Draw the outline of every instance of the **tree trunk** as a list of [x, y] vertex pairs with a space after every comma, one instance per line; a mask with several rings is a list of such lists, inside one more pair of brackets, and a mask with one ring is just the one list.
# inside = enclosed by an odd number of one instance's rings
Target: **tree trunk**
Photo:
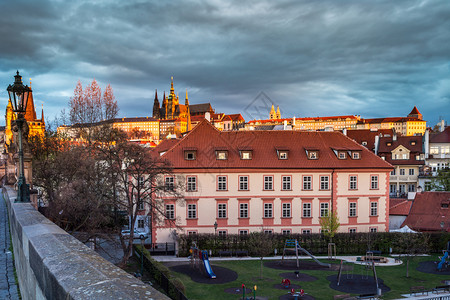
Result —
[[263, 279], [263, 257], [261, 257], [260, 260], [260, 279]]
[[406, 276], [408, 279], [409, 275], [409, 257], [407, 257], [407, 265]]

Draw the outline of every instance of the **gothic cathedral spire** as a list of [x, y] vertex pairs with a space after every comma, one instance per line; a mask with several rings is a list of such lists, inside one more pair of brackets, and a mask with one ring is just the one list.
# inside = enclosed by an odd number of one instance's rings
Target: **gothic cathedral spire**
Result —
[[155, 90], [155, 95], [153, 109], [153, 118], [160, 119], [160, 106], [157, 94], [157, 90]]

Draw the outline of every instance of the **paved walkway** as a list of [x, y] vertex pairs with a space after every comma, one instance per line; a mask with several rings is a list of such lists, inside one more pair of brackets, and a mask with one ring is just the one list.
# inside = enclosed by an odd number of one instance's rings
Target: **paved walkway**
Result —
[[7, 207], [0, 190], [0, 299], [20, 299], [18, 293], [18, 287], [16, 284], [14, 276], [14, 264], [12, 254], [10, 250], [10, 235], [8, 218]]

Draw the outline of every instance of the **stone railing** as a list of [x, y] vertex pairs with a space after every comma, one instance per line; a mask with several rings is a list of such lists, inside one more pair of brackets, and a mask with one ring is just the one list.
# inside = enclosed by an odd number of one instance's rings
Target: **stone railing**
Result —
[[12, 242], [14, 249], [15, 265], [22, 299], [156, 299], [169, 299], [168, 297], [107, 261], [39, 213], [30, 203], [14, 203], [16, 192], [8, 187], [3, 187], [3, 194], [7, 204], [9, 216]]

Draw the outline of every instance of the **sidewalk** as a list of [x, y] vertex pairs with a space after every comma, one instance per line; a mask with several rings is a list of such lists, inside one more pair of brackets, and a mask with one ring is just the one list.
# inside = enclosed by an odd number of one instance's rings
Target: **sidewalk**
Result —
[[19, 299], [18, 291], [18, 287], [16, 284], [14, 276], [14, 264], [12, 254], [10, 251], [10, 235], [8, 217], [7, 209], [5, 201], [1, 195], [0, 196], [0, 240], [0, 299]]
[[[189, 262], [189, 259], [186, 257], [164, 256], [153, 256], [151, 257], [160, 262]], [[259, 260], [261, 259], [258, 257], [214, 257], [209, 256], [209, 261], [225, 261], [229, 260], [238, 261], [243, 260], [241, 261], [250, 260]], [[358, 256], [337, 256], [336, 258], [338, 261], [343, 260], [349, 263], [364, 264], [364, 262], [357, 261]], [[376, 267], [383, 266], [394, 266], [402, 264], [402, 262], [395, 262], [395, 258], [389, 257], [387, 263], [375, 263]], [[270, 257], [264, 257], [263, 260], [281, 260], [283, 256], [272, 256]], [[299, 256], [299, 260], [311, 259], [311, 257], [307, 256]], [[328, 259], [328, 256], [314, 256], [318, 259]], [[296, 256], [289, 256], [284, 258], [289, 260], [296, 259]]]

